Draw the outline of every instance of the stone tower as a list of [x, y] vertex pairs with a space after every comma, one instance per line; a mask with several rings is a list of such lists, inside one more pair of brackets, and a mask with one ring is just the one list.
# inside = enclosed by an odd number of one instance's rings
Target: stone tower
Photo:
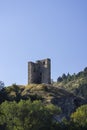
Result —
[[28, 62], [28, 84], [31, 83], [38, 83], [36, 84], [45, 83], [50, 84], [51, 82], [51, 60], [47, 58], [48, 59], [40, 60], [36, 61], [36, 63], [30, 62]]

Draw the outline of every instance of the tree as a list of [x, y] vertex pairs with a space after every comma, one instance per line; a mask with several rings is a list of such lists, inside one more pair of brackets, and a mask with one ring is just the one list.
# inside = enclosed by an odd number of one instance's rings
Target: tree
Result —
[[87, 67], [85, 67], [84, 70], [84, 72], [87, 72]]
[[45, 106], [46, 105], [42, 104], [42, 102], [37, 100], [32, 102], [29, 100], [21, 100], [19, 103], [15, 102], [16, 101], [10, 102], [6, 101], [1, 104], [0, 107], [0, 128], [3, 127], [3, 130], [41, 130], [39, 129], [43, 130], [47, 130], [50, 129], [53, 119], [53, 117], [55, 114], [59, 114], [60, 113], [60, 109], [57, 107], [53, 105], [49, 105]]
[[62, 77], [58, 77], [57, 82], [62, 82], [63, 81]]
[[4, 86], [5, 86], [3, 81], [0, 81], [0, 89], [4, 88]]
[[62, 77], [63, 81], [64, 80], [67, 78], [66, 74], [63, 74]]
[[87, 105], [82, 105], [81, 107], [77, 108], [76, 112], [74, 112], [71, 116], [71, 120], [80, 127], [87, 128]]
[[72, 77], [68, 72], [67, 77], [67, 81], [71, 81], [72, 79]]

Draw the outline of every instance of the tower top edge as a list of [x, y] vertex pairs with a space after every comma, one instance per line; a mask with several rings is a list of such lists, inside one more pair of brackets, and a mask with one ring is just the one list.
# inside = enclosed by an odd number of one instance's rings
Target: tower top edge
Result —
[[37, 60], [36, 62], [44, 61], [48, 60], [51, 61], [51, 59], [50, 58], [46, 58], [46, 59]]
[[51, 59], [49, 58], [45, 58], [47, 59], [36, 60], [36, 62], [29, 61], [28, 64], [33, 64], [43, 61], [47, 61], [45, 60], [51, 61]]
[[28, 64], [34, 64], [34, 62], [30, 61], [29, 60]]

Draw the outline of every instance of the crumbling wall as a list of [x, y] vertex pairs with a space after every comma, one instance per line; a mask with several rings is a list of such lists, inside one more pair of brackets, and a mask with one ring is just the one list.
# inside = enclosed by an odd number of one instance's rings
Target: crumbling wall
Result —
[[31, 83], [46, 83], [50, 84], [51, 82], [51, 60], [49, 59], [45, 59], [43, 60], [39, 60], [35, 62], [37, 63], [29, 62], [28, 63], [28, 84]]

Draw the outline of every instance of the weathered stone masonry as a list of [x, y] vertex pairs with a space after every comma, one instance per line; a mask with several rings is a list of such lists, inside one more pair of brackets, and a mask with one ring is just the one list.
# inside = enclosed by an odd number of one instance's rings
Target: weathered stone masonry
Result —
[[51, 82], [51, 60], [49, 59], [45, 59], [43, 60], [39, 60], [35, 62], [37, 63], [32, 62], [28, 62], [28, 84], [31, 83], [38, 83], [36, 84], [45, 83], [50, 84]]

